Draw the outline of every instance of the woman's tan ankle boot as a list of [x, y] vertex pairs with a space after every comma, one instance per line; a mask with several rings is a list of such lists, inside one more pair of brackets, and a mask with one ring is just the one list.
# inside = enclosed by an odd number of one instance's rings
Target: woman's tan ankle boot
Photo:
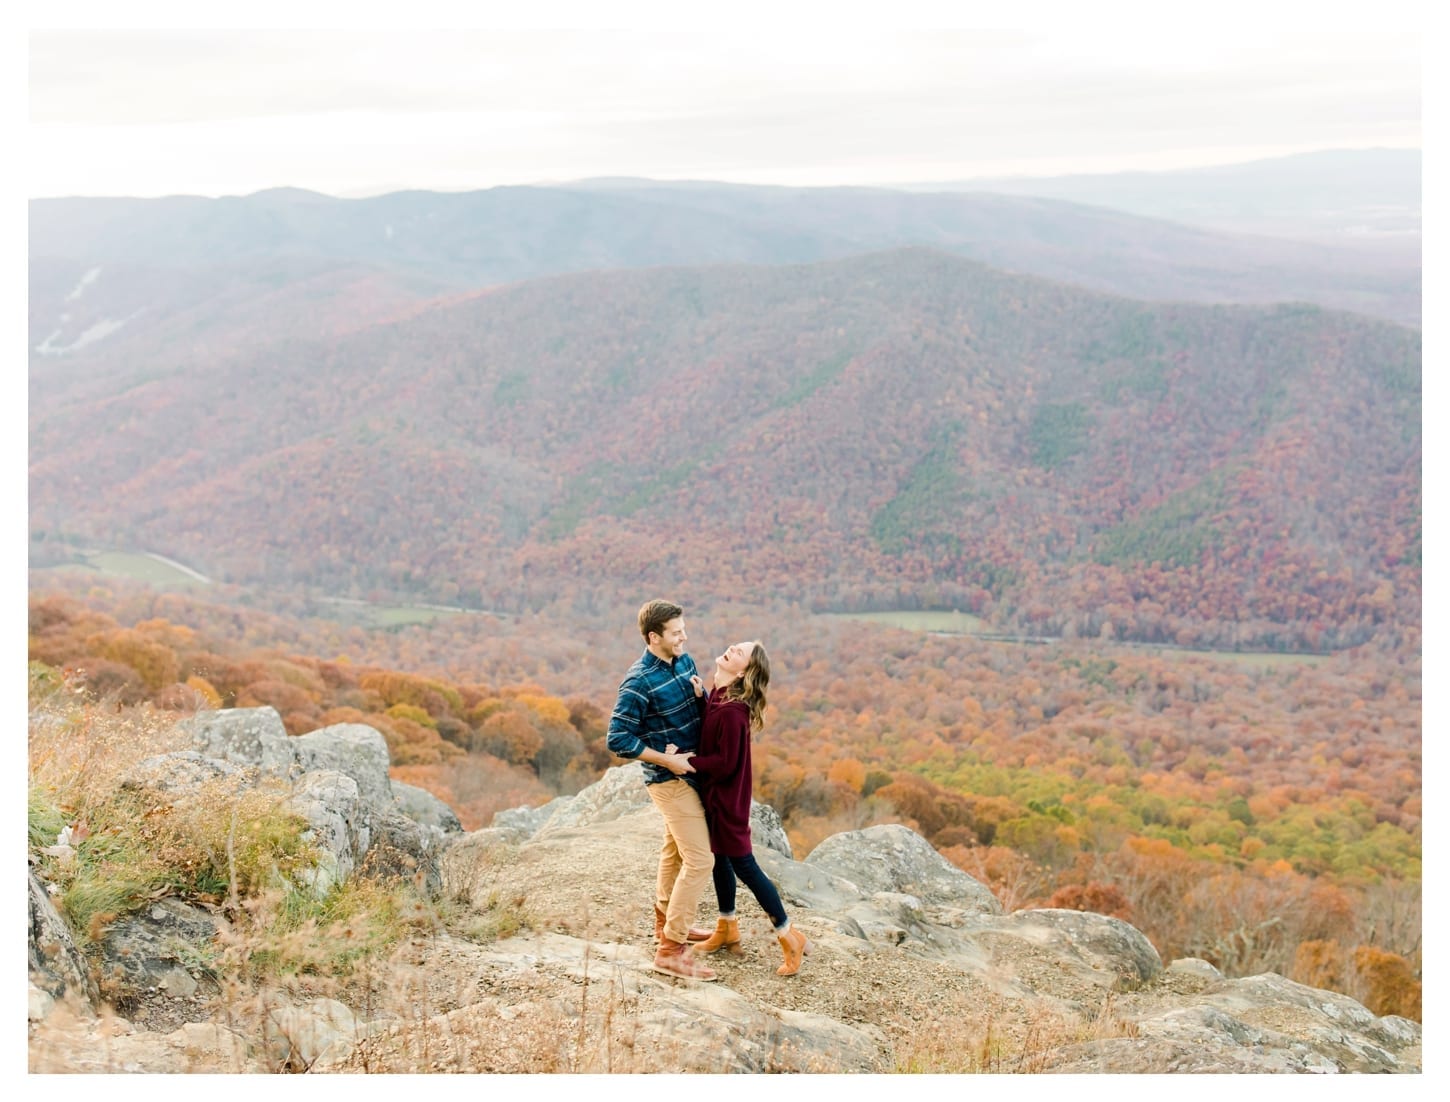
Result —
[[803, 956], [810, 952], [811, 946], [808, 937], [792, 926], [783, 934], [778, 936], [784, 955], [784, 963], [777, 970], [778, 975], [789, 976], [797, 974], [801, 966]]
[[741, 953], [738, 919], [718, 918], [715, 931], [709, 938], [696, 946], [696, 951], [702, 953], [712, 953], [724, 948], [737, 955]]

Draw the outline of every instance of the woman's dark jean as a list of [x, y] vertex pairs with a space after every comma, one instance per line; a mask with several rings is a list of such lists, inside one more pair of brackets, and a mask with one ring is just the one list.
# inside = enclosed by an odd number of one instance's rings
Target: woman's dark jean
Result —
[[777, 929], [787, 921], [787, 916], [776, 888], [751, 855], [729, 857], [716, 853], [713, 869], [713, 878], [719, 909], [722, 914], [731, 914], [735, 912], [737, 878], [747, 886]]

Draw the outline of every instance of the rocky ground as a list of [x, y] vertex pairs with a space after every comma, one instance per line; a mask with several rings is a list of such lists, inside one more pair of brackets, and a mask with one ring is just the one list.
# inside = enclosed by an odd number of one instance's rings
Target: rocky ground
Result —
[[[216, 998], [179, 980], [140, 994], [125, 1017], [63, 1002], [53, 1005], [32, 985], [31, 1071], [592, 1072], [1313, 1072], [1420, 1071], [1420, 1026], [1403, 1018], [1377, 1018], [1355, 1001], [1270, 975], [1228, 980], [1203, 961], [1163, 962], [1140, 932], [1114, 918], [1068, 911], [1002, 913], [994, 898], [905, 827], [878, 827], [829, 840], [798, 863], [769, 809], [757, 809], [756, 854], [814, 947], [797, 977], [777, 976], [781, 953], [765, 916], [747, 891], [740, 894], [742, 953], [712, 955], [716, 983], [685, 981], [653, 973], [653, 886], [661, 826], [633, 767], [621, 767], [578, 796], [538, 810], [503, 814], [489, 830], [451, 834], [437, 870], [445, 899], [505, 934], [479, 942], [440, 930], [411, 940], [393, 960], [344, 987]], [[713, 925], [713, 889], [707, 889], [697, 921]]]

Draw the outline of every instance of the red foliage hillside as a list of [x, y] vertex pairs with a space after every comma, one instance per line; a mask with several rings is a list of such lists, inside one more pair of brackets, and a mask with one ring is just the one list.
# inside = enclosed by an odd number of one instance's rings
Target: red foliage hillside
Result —
[[217, 362], [159, 364], [155, 380], [100, 397], [92, 379], [81, 397], [33, 377], [30, 485], [33, 535], [159, 550], [223, 579], [356, 596], [398, 594], [482, 608], [524, 610], [564, 599], [585, 613], [662, 577], [715, 597], [752, 590], [831, 609], [961, 607], [1019, 632], [1321, 649], [1417, 629], [1420, 585], [1420, 352], [1418, 332], [1306, 307], [1201, 307], [1136, 303], [1000, 272], [931, 252], [907, 251], [795, 268], [724, 268], [601, 273], [524, 284], [331, 342], [291, 342]]

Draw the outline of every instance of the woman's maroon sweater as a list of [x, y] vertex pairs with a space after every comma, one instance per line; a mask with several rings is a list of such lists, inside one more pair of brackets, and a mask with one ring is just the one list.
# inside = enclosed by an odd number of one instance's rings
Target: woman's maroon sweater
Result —
[[700, 789], [707, 820], [712, 852], [727, 856], [744, 856], [752, 853], [749, 817], [753, 790], [749, 712], [747, 705], [740, 701], [725, 699], [723, 688], [712, 689], [706, 702], [699, 752], [689, 760], [700, 780]]

